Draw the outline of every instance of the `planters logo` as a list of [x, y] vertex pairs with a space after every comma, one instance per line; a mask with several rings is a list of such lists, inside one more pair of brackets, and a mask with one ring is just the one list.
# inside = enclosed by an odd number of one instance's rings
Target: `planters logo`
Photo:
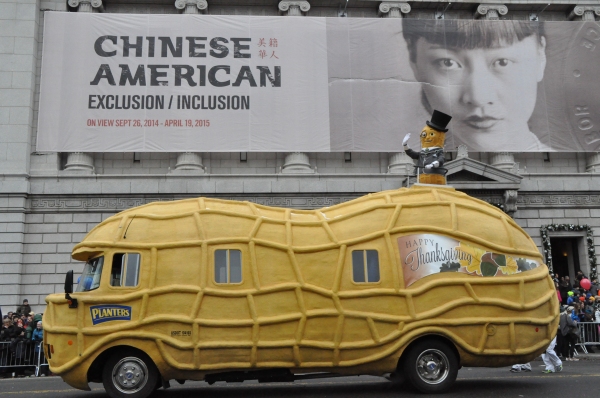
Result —
[[96, 306], [91, 306], [90, 309], [93, 325], [109, 321], [120, 320], [131, 321], [131, 307], [127, 306], [117, 305], [98, 305]]

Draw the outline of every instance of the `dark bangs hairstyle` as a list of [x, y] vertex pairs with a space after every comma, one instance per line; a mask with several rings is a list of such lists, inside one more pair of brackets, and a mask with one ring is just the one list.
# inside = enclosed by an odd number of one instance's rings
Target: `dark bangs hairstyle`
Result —
[[541, 45], [541, 38], [545, 36], [543, 23], [539, 22], [508, 20], [497, 21], [481, 20], [439, 20], [403, 19], [403, 35], [407, 44], [411, 62], [416, 62], [416, 43], [419, 38], [424, 38], [427, 42], [452, 49], [496, 48], [509, 46], [530, 36], [536, 36], [537, 40]]

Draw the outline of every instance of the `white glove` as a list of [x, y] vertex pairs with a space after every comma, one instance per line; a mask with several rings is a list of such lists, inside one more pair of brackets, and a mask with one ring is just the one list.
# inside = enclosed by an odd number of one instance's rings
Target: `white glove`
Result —
[[435, 161], [425, 166], [426, 169], [436, 168], [439, 167], [439, 162], [437, 161]]
[[409, 133], [407, 134], [406, 134], [403, 140], [402, 144], [403, 146], [407, 146], [408, 140], [410, 139], [410, 135], [412, 134]]

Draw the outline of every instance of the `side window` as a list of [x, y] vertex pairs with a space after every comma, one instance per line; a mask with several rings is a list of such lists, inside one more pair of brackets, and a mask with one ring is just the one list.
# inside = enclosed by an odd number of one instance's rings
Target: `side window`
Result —
[[242, 274], [241, 251], [232, 249], [219, 249], [214, 252], [215, 282], [221, 284], [233, 284], [242, 282]]
[[380, 278], [379, 267], [378, 252], [375, 250], [357, 250], [352, 252], [353, 277], [353, 281], [357, 283], [374, 283], [379, 282]]
[[139, 275], [141, 256], [137, 253], [116, 253], [113, 257], [110, 282], [111, 286], [122, 287], [136, 287], [139, 282]]

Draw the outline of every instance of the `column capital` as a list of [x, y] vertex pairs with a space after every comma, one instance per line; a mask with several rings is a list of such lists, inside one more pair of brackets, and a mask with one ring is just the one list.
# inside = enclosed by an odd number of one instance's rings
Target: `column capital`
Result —
[[206, 174], [206, 167], [202, 163], [202, 156], [198, 153], [188, 152], [178, 154], [177, 161], [176, 165], [174, 170], [170, 170], [170, 173], [175, 174]]
[[207, 0], [175, 0], [175, 7], [180, 10], [183, 10], [184, 13], [195, 13], [204, 11], [208, 8], [208, 4]]
[[490, 165], [497, 168], [510, 172], [514, 174], [518, 174], [518, 163], [516, 163], [514, 158], [514, 154], [510, 152], [498, 152], [490, 154]]
[[481, 4], [477, 7], [477, 11], [475, 15], [478, 19], [482, 17], [486, 19], [498, 19], [500, 15], [506, 15], [508, 12], [508, 6], [501, 4]]
[[281, 173], [284, 174], [314, 174], [316, 170], [311, 167], [308, 154], [300, 152], [289, 153], [285, 158], [284, 165], [282, 166]]
[[586, 155], [587, 161], [586, 168], [586, 172], [593, 173], [600, 173], [600, 152], [596, 152], [594, 153], [587, 153]]
[[394, 17], [398, 18], [403, 16], [400, 14], [408, 14], [411, 10], [411, 5], [405, 2], [382, 1], [379, 6], [378, 13], [380, 17]]
[[594, 21], [596, 16], [600, 16], [600, 6], [590, 5], [576, 5], [573, 9], [568, 15], [567, 19], [572, 20], [589, 20]]
[[68, 173], [85, 174], [95, 174], [94, 159], [92, 154], [80, 152], [72, 152], [67, 154], [67, 159], [64, 171]]
[[68, 0], [68, 5], [75, 8], [78, 8], [78, 12], [93, 12], [104, 11], [103, 4], [103, 0]]
[[291, 16], [294, 15], [301, 15], [302, 12], [307, 13], [310, 9], [310, 3], [307, 1], [298, 1], [284, 0], [279, 2], [278, 7], [281, 13], [286, 13]]
[[413, 159], [408, 156], [405, 152], [396, 152], [398, 153], [393, 153], [389, 156], [388, 165], [388, 174], [400, 174], [406, 176], [413, 176], [415, 173], [415, 167]]

